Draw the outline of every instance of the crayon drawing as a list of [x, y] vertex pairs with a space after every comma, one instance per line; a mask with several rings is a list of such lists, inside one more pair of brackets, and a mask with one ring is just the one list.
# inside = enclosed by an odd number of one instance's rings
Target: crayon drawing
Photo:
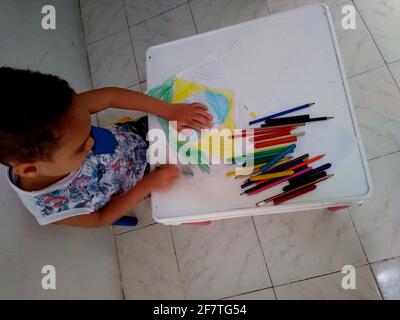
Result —
[[[219, 65], [213, 57], [207, 57], [198, 65], [190, 68], [168, 79], [158, 86], [149, 90], [146, 94], [170, 103], [187, 103], [200, 102], [208, 107], [208, 111], [213, 117], [213, 129], [228, 129], [232, 131], [237, 128], [240, 128], [247, 124], [244, 114], [243, 106], [239, 104], [232, 89], [230, 90], [219, 68]], [[217, 170], [221, 166], [215, 165], [210, 165], [209, 161], [215, 151], [217, 151], [222, 157], [224, 145], [222, 144], [217, 147], [220, 149], [213, 151], [214, 146], [209, 146], [208, 142], [216, 132], [208, 132], [201, 135], [196, 130], [190, 129], [184, 140], [176, 140], [178, 151], [184, 146], [186, 147], [182, 151], [190, 147], [191, 153], [184, 152], [187, 161], [198, 168], [202, 174], [208, 174]], [[159, 117], [158, 120], [168, 137], [169, 124], [166, 119]], [[176, 132], [170, 136], [177, 136]]]

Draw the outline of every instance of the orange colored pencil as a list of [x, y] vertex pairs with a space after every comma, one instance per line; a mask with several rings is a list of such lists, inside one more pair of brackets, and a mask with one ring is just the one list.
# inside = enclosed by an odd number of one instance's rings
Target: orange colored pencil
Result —
[[303, 162], [287, 169], [285, 170], [294, 170], [303, 166], [319, 160], [325, 156], [325, 154], [321, 154], [321, 155], [316, 156], [303, 161]]

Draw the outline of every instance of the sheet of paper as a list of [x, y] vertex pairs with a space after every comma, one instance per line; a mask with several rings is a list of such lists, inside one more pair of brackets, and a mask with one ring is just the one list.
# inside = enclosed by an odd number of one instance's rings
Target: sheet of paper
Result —
[[[239, 128], [246, 128], [249, 122], [248, 111], [244, 104], [240, 102], [236, 95], [231, 89], [217, 60], [213, 55], [209, 55], [202, 60], [197, 64], [179, 73], [159, 86], [148, 91], [148, 94], [168, 101], [174, 103], [187, 103], [200, 102], [208, 107], [208, 111], [213, 117], [213, 127], [220, 130], [225, 129], [233, 130]], [[193, 184], [203, 180], [221, 170], [223, 170], [224, 166], [215, 164], [205, 165], [192, 164], [185, 168], [185, 171], [193, 171], [193, 175], [189, 174], [184, 174], [188, 184]], [[199, 150], [202, 157], [211, 157], [208, 153], [208, 148], [202, 148], [204, 141], [209, 139], [212, 133], [199, 136], [196, 131], [189, 129], [180, 141], [188, 146], [192, 146], [193, 150], [200, 144]], [[160, 118], [160, 122], [166, 130], [167, 122]]]

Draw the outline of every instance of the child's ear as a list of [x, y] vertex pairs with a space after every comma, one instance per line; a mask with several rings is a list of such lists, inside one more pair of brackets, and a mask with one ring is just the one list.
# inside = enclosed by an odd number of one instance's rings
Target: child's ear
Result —
[[34, 177], [37, 175], [38, 171], [38, 169], [35, 164], [31, 163], [20, 163], [13, 166], [14, 173], [15, 172], [18, 176], [27, 177]]

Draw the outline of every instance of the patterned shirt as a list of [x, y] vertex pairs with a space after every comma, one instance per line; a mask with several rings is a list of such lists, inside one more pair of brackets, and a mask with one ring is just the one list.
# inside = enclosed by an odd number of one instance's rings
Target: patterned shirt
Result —
[[91, 152], [79, 169], [56, 183], [44, 189], [30, 192], [20, 189], [16, 184], [16, 174], [9, 168], [7, 176], [9, 182], [18, 195], [25, 206], [34, 216], [41, 225], [52, 223], [76, 215], [87, 214], [100, 209], [104, 206], [114, 197], [122, 195], [128, 191], [143, 177], [147, 163], [146, 153], [147, 145], [141, 137], [122, 126], [116, 125], [106, 128], [115, 136], [116, 144], [114, 152], [106, 154], [95, 154]]

